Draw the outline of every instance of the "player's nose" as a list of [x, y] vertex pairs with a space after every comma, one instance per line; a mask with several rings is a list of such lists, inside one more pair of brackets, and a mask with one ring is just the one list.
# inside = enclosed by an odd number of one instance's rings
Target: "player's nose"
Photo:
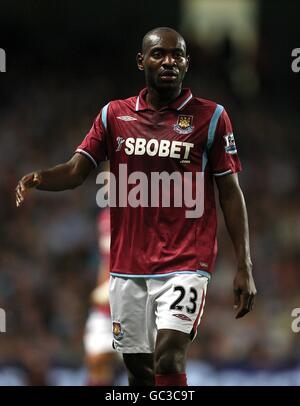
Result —
[[163, 60], [163, 61], [162, 65], [165, 66], [174, 66], [176, 61], [175, 60], [175, 59], [172, 54], [166, 54]]

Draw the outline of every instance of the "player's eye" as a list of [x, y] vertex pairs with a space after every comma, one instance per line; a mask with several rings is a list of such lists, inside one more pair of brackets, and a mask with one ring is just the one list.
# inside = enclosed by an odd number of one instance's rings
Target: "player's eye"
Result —
[[153, 57], [158, 59], [159, 58], [163, 57], [162, 56], [162, 55], [161, 51], [154, 51], [152, 54]]

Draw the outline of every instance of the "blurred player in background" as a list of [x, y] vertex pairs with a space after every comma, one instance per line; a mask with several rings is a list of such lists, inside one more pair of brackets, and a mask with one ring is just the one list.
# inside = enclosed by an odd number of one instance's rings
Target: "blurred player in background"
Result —
[[110, 274], [109, 270], [110, 254], [110, 220], [109, 207], [99, 213], [97, 220], [97, 225], [98, 245], [100, 257], [100, 262], [97, 287], [92, 291], [91, 298], [92, 308], [87, 320], [84, 337], [84, 345], [86, 357], [86, 363], [88, 370], [88, 385], [93, 386], [111, 386], [114, 382], [116, 367], [119, 360], [115, 352], [112, 347], [112, 326], [110, 313], [109, 296], [109, 278]]
[[[27, 191], [31, 188], [56, 191], [74, 188], [82, 184], [94, 167], [108, 158], [110, 162], [110, 169], [118, 183], [122, 183], [119, 177], [120, 164], [125, 164], [129, 174], [141, 172], [149, 179], [154, 172], [183, 175], [187, 172], [194, 175], [192, 182], [193, 192], [197, 190], [196, 175], [201, 172], [204, 180], [204, 214], [195, 218], [187, 218], [185, 205], [166, 207], [159, 205], [133, 207], [128, 204], [111, 207], [111, 263], [110, 300], [113, 326], [114, 346], [122, 354], [128, 373], [130, 385], [183, 386], [188, 384], [185, 371], [187, 352], [191, 341], [195, 338], [203, 311], [208, 281], [213, 270], [217, 249], [216, 233], [217, 227], [214, 188], [214, 179], [218, 188], [220, 203], [236, 254], [237, 268], [233, 283], [236, 318], [242, 317], [253, 309], [256, 290], [252, 274], [252, 265], [250, 253], [247, 212], [237, 174], [241, 169], [230, 120], [224, 108], [216, 103], [193, 96], [190, 89], [182, 89], [182, 83], [189, 66], [189, 57], [186, 52], [186, 45], [182, 36], [172, 29], [164, 27], [152, 30], [144, 36], [141, 52], [137, 56], [138, 69], [145, 73], [146, 88], [137, 96], [111, 102], [102, 109], [89, 132], [70, 161], [49, 169], [34, 172], [23, 177], [17, 185], [16, 194], [17, 206], [22, 203]], [[120, 71], [122, 75], [122, 61], [118, 60]]]

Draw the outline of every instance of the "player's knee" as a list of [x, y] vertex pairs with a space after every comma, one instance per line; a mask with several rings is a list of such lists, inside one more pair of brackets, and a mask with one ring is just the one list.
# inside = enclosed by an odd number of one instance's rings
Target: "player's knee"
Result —
[[187, 350], [190, 344], [190, 338], [188, 334], [173, 330], [159, 330], [158, 333], [156, 346], [155, 353], [155, 370], [156, 374], [160, 374], [183, 373], [185, 370], [186, 358]]
[[156, 357], [155, 362], [155, 366], [156, 374], [160, 374], [181, 373], [185, 371], [185, 365], [186, 361], [185, 352], [175, 350], [175, 351], [170, 350], [163, 353], [161, 353]]

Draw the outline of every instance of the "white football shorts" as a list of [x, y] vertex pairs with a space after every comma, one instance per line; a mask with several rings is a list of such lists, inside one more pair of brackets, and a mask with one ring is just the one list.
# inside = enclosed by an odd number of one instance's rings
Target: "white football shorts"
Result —
[[175, 330], [189, 334], [192, 341], [195, 337], [203, 312], [208, 281], [207, 277], [196, 274], [183, 274], [179, 273], [168, 277], [156, 278], [127, 278], [111, 276], [110, 281], [110, 298], [113, 338], [113, 345], [116, 350], [123, 353], [154, 353], [157, 330], [164, 329]]

